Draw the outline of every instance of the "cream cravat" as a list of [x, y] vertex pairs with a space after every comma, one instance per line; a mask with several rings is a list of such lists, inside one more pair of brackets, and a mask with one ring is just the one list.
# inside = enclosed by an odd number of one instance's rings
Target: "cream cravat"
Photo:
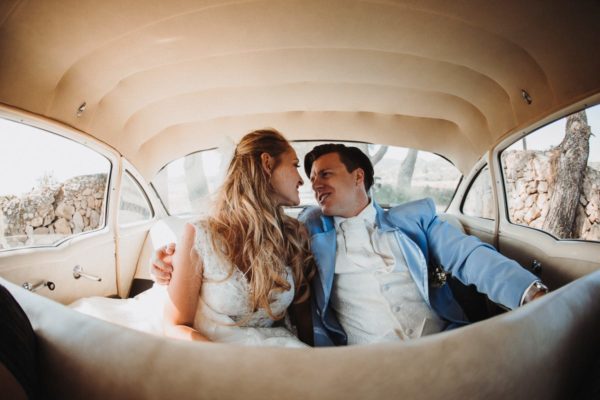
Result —
[[[358, 216], [345, 219], [339, 224], [344, 240], [346, 257], [358, 266], [365, 269], [376, 269], [383, 268], [384, 271], [389, 272], [393, 270], [395, 264], [395, 260], [387, 240], [382, 240], [374, 226], [372, 230], [367, 227], [373, 225], [375, 217], [375, 210], [370, 203]], [[377, 258], [372, 258], [375, 254], [380, 256], [381, 260]], [[374, 219], [370, 223], [368, 219]]]
[[369, 256], [374, 252], [371, 243], [371, 239], [364, 219], [359, 217], [355, 217], [353, 218], [349, 218], [342, 222], [340, 225], [344, 238], [346, 255], [355, 264], [363, 268], [373, 268], [373, 263]]

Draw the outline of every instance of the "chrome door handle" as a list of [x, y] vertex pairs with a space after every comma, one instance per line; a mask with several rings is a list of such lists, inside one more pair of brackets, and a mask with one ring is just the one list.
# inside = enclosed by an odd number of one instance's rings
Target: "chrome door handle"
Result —
[[55, 289], [55, 285], [53, 282], [49, 281], [40, 281], [34, 284], [33, 284], [29, 282], [26, 282], [22, 284], [23, 288], [29, 291], [34, 292], [43, 287], [47, 287], [51, 292]]
[[84, 278], [99, 282], [103, 279], [100, 277], [85, 273], [84, 272], [82, 267], [78, 265], [76, 265], [73, 269], [73, 277], [76, 279], [80, 279], [78, 278], [84, 277]]

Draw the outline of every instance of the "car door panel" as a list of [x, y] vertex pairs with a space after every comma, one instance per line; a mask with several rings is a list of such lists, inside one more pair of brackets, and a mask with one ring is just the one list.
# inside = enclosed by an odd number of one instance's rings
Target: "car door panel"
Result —
[[[11, 251], [0, 254], [0, 275], [15, 284], [22, 285], [26, 282], [34, 285], [40, 282], [51, 281], [55, 286], [54, 290], [50, 290], [46, 287], [41, 287], [35, 292], [64, 304], [70, 303], [79, 298], [91, 296], [110, 296], [116, 294], [115, 255], [115, 244], [113, 235], [107, 228], [97, 232], [87, 233], [67, 240], [56, 247], [40, 248], [33, 248]], [[73, 270], [76, 266], [80, 266], [84, 273], [100, 278], [100, 282], [82, 276], [78, 279], [74, 278]]]
[[499, 247], [502, 253], [508, 257], [514, 259], [527, 268], [532, 269], [534, 262], [539, 263], [541, 267], [539, 274], [540, 278], [552, 289], [556, 289], [570, 282], [599, 269], [600, 255], [600, 243], [571, 240], [557, 240], [547, 233], [526, 227], [505, 223], [501, 225], [499, 236]]
[[457, 221], [452, 225], [460, 224], [464, 233], [478, 237], [480, 240], [494, 246], [495, 236], [495, 225], [494, 221], [481, 218], [472, 217], [464, 215], [457, 215], [447, 214], [451, 216], [442, 216], [442, 219], [447, 219], [452, 218]]
[[142, 250], [150, 229], [154, 223], [145, 223], [133, 227], [121, 228], [118, 243], [119, 250], [118, 287], [118, 293], [120, 297], [124, 298], [128, 296], [138, 263], [139, 258], [142, 256]]
[[[28, 209], [26, 204], [44, 204], [44, 215], [43, 232], [34, 229], [23, 220], [14, 220], [19, 224], [18, 229], [25, 228], [34, 231], [27, 233], [28, 241], [15, 248], [8, 247], [0, 251], [0, 276], [19, 285], [26, 283], [35, 286], [40, 283], [53, 282], [54, 291], [47, 286], [40, 286], [35, 292], [67, 305], [80, 297], [97, 296], [113, 296], [117, 294], [116, 279], [116, 253], [114, 220], [116, 181], [119, 165], [119, 156], [114, 150], [95, 139], [84, 137], [79, 132], [63, 126], [59, 127], [46, 120], [29, 118], [16, 112], [0, 114], [6, 127], [5, 134], [14, 138], [15, 146], [27, 145], [31, 152], [22, 154], [15, 161], [13, 176], [29, 183], [32, 174], [39, 178], [34, 188], [26, 191], [19, 190], [12, 180], [6, 180], [11, 196], [18, 204], [17, 212], [37, 214], [40, 209]], [[0, 234], [14, 237], [15, 232], [1, 230]], [[57, 225], [61, 218], [65, 230], [59, 233]], [[50, 244], [42, 246], [29, 243], [39, 240]], [[76, 267], [82, 269], [78, 279], [73, 275]], [[55, 234], [59, 241], [48, 240], [50, 234]], [[47, 198], [52, 199], [36, 203], [36, 198]]]

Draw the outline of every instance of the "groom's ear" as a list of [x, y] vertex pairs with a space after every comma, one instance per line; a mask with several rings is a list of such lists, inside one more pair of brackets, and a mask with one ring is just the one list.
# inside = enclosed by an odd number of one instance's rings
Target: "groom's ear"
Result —
[[354, 171], [355, 179], [355, 185], [358, 186], [364, 186], [365, 173], [363, 169], [359, 167]]
[[261, 160], [261, 164], [263, 169], [268, 176], [270, 176], [272, 172], [275, 163], [275, 159], [272, 156], [265, 152], [263, 152], [260, 156]]

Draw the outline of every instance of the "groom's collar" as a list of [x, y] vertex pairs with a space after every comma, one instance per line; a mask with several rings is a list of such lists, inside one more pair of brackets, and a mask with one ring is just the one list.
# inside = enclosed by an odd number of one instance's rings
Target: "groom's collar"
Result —
[[[375, 223], [378, 229], [384, 232], [393, 231], [399, 229], [390, 223], [387, 218], [385, 210], [379, 206], [379, 204], [373, 200], [371, 200], [372, 207], [375, 209], [376, 214], [375, 219]], [[323, 226], [323, 232], [329, 231], [336, 228], [335, 227], [334, 217], [321, 214], [321, 219]]]
[[347, 218], [338, 216], [333, 217], [336, 230], [339, 228], [341, 223], [348, 220], [353, 220], [357, 221], [363, 219], [367, 225], [372, 227], [375, 223], [376, 217], [376, 211], [373, 205], [373, 201], [369, 199], [369, 202], [356, 216]]
[[375, 202], [372, 203], [376, 211], [376, 225], [379, 230], [385, 232], [396, 230], [399, 229], [393, 225], [389, 222], [385, 211]]

